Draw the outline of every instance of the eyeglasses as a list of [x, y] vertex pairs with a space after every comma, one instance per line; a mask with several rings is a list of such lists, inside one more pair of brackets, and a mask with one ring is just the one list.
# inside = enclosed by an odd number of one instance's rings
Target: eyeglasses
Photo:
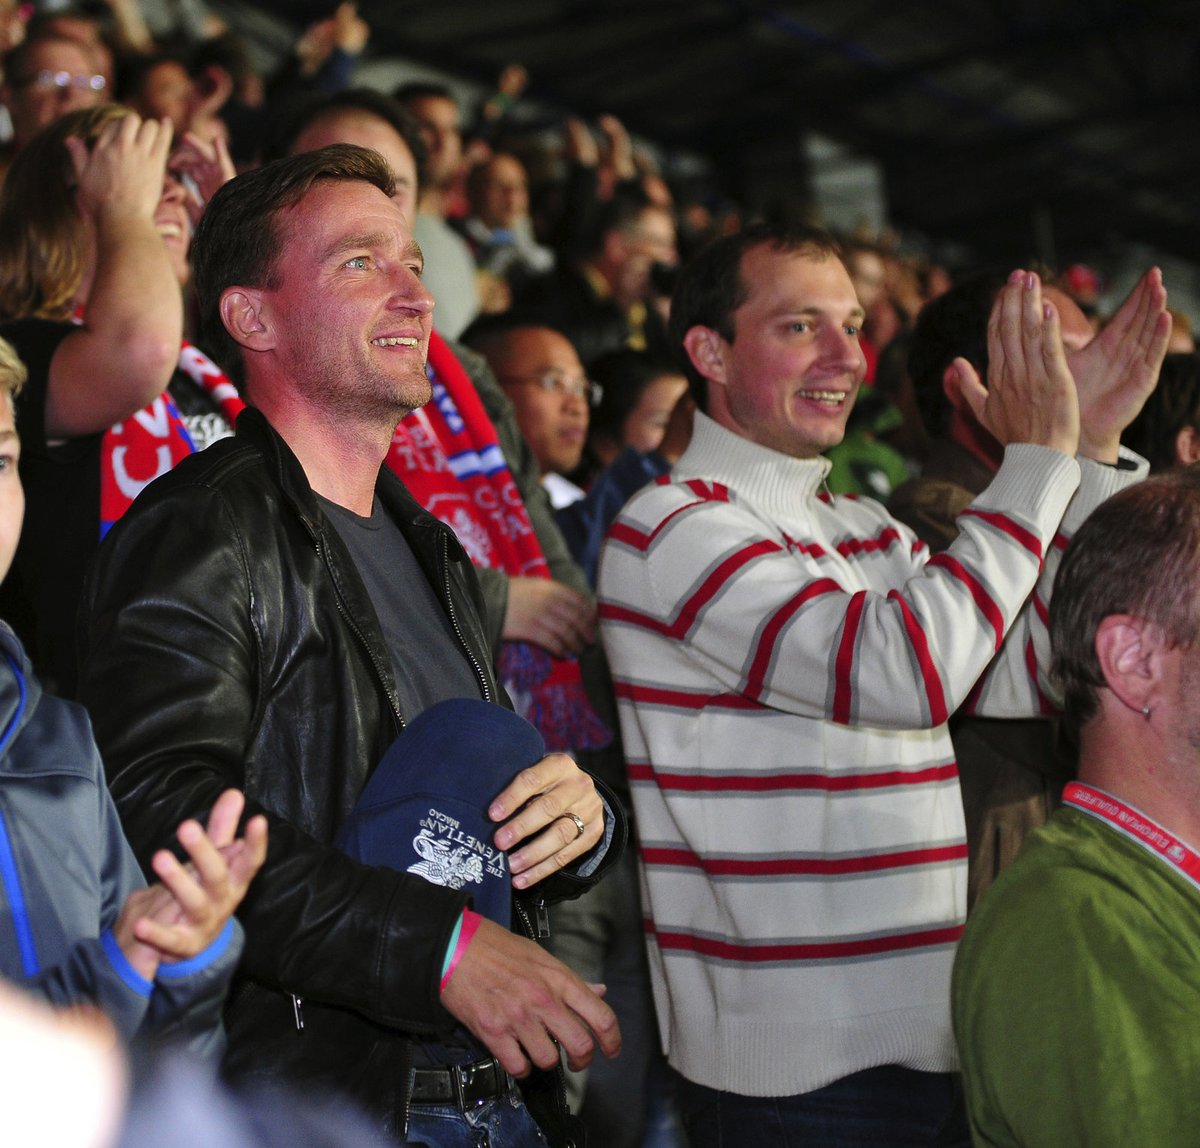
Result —
[[60, 90], [71, 88], [82, 91], [103, 92], [107, 85], [105, 77], [101, 75], [76, 74], [63, 70], [56, 71], [44, 69], [23, 81], [23, 86], [31, 86], [43, 91]]
[[569, 376], [562, 371], [550, 370], [539, 376], [507, 379], [507, 383], [515, 385], [537, 385], [546, 393], [555, 394], [562, 398], [584, 399], [592, 407], [598, 406], [603, 396], [603, 387], [583, 376]]

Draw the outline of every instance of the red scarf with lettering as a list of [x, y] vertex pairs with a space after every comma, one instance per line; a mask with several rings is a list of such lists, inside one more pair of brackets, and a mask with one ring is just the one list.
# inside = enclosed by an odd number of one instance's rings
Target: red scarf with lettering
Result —
[[[428, 405], [410, 414], [397, 426], [386, 464], [405, 484], [418, 502], [453, 530], [476, 566], [501, 569], [512, 576], [551, 577], [521, 496], [499, 446], [496, 431], [468, 375], [444, 340], [435, 331], [431, 336], [427, 371], [434, 393]], [[498, 654], [498, 672], [518, 711], [540, 731], [550, 752], [603, 748], [612, 742], [612, 733], [595, 713], [584, 691], [576, 658], [558, 659], [530, 643], [504, 641]]]
[[[127, 510], [140, 492], [156, 478], [169, 471], [196, 448], [169, 394], [165, 392], [146, 407], [109, 428], [103, 435], [100, 456], [100, 538], [104, 535]], [[181, 347], [179, 368], [208, 393], [232, 426], [245, 405], [227, 376], [207, 355], [185, 341]]]

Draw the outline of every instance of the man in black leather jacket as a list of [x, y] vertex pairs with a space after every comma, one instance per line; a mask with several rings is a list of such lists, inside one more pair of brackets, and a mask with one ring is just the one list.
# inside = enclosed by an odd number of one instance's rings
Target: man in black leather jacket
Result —
[[[442, 682], [465, 680], [486, 701], [508, 705], [493, 676], [477, 579], [461, 545], [381, 465], [397, 419], [429, 397], [424, 365], [433, 302], [420, 282], [421, 255], [391, 194], [390, 173], [374, 153], [343, 145], [281, 161], [236, 179], [213, 198], [195, 241], [196, 281], [206, 338], [230, 368], [238, 366], [250, 408], [239, 421], [237, 435], [192, 458], [147, 490], [102, 546], [85, 594], [81, 697], [89, 707], [127, 834], [144, 860], [182, 818], [202, 813], [230, 783], [246, 789], [249, 810], [266, 812], [272, 833], [268, 859], [242, 910], [247, 950], [228, 1011], [230, 1075], [303, 1081], [348, 1093], [374, 1113], [391, 1136], [403, 1138], [412, 1095], [436, 1097], [444, 1082], [411, 1064], [412, 1037], [466, 1026], [499, 1063], [448, 1075], [451, 1106], [504, 1094], [506, 1077], [533, 1069], [533, 1092], [557, 1096], [557, 1083], [536, 1071], [558, 1067], [558, 1042], [576, 1065], [620, 1048], [615, 1017], [591, 988], [535, 944], [484, 919], [467, 945], [453, 948], [469, 897], [405, 873], [355, 863], [330, 844], [384, 750]], [[550, 755], [515, 778], [489, 808], [513, 878], [516, 922], [535, 933], [546, 900], [579, 894], [614, 861], [625, 832], [615, 800], [603, 803], [592, 780], [563, 755]], [[399, 533], [426, 585], [396, 579], [386, 590], [360, 570], [333, 519], [347, 511]], [[397, 663], [393, 625], [431, 596], [442, 634], [418, 665]], [[587, 880], [564, 870], [602, 851]], [[570, 1142], [560, 1128], [548, 1128], [553, 1142]]]

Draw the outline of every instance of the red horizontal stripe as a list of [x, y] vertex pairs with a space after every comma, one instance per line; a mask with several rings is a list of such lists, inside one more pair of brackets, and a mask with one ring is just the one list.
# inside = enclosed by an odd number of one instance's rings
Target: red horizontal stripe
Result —
[[802, 540], [793, 538], [784, 532], [783, 537], [789, 552], [798, 552], [816, 558], [825, 558], [827, 551], [818, 543], [808, 543]]
[[933, 661], [926, 636], [915, 615], [908, 605], [896, 591], [889, 591], [888, 598], [899, 604], [908, 637], [916, 658], [924, 687], [932, 725], [940, 725], [948, 720], [949, 712], [940, 678]]
[[1052, 542], [1053, 547], [1060, 551], [1064, 551], [1069, 543], [1070, 539], [1065, 533], [1060, 530], [1055, 535]]
[[835, 689], [831, 719], [840, 724], [849, 724], [851, 713], [852, 685], [852, 674], [854, 658], [854, 645], [865, 603], [866, 591], [860, 591], [853, 595], [847, 608], [843, 631], [835, 661]]
[[625, 522], [618, 520], [608, 530], [608, 538], [640, 551], [645, 552], [674, 517], [700, 504], [691, 502], [678, 507], [659, 522], [648, 532], [640, 530]]
[[645, 532], [638, 530], [625, 522], [617, 521], [609, 528], [608, 535], [609, 539], [642, 551], [647, 550], [651, 535]]
[[999, 513], [981, 510], [969, 507], [962, 512], [963, 515], [977, 517], [1004, 532], [1024, 546], [1040, 562], [1043, 556], [1042, 544], [1036, 535], [1007, 516]]
[[746, 964], [782, 961], [845, 959], [955, 943], [962, 937], [963, 925], [954, 925], [941, 928], [874, 938], [800, 943], [765, 943], [757, 944], [698, 937], [682, 933], [657, 931], [651, 925], [646, 930], [656, 937], [660, 949], [667, 951], [683, 951]]
[[859, 554], [885, 551], [900, 539], [900, 533], [896, 528], [890, 526], [883, 529], [874, 539], [851, 539], [838, 543], [836, 548], [839, 554], [847, 558], [853, 557]]
[[956, 763], [950, 762], [913, 771], [892, 770], [860, 774], [834, 775], [818, 772], [793, 773], [766, 775], [748, 774], [687, 774], [658, 770], [648, 763], [631, 764], [627, 767], [630, 780], [654, 782], [661, 790], [683, 792], [757, 793], [789, 791], [847, 792], [926, 784], [957, 779]]
[[[609, 529], [607, 537], [639, 551], [647, 551], [656, 537], [675, 516], [701, 503], [689, 502], [675, 509], [663, 519], [649, 532], [640, 530], [625, 522], [617, 521]], [[706, 483], [699, 480], [691, 480], [684, 484], [703, 502], [729, 502], [729, 489], [721, 484]], [[673, 481], [669, 475], [664, 475], [655, 480], [657, 485], [667, 485]]]
[[930, 559], [928, 566], [944, 569], [968, 589], [977, 607], [992, 628], [994, 650], [998, 651], [1003, 642], [1005, 626], [1001, 609], [979, 581], [958, 559], [947, 553], [943, 552]]
[[729, 502], [729, 491], [725, 485], [718, 483], [712, 483], [699, 479], [685, 480], [685, 486], [704, 501]]
[[719, 564], [705, 580], [698, 590], [685, 604], [670, 629], [671, 635], [682, 639], [691, 627], [699, 613], [711, 602], [726, 583], [741, 569], [764, 555], [782, 552], [782, 546], [773, 540], [760, 539], [731, 554]]
[[1033, 597], [1034, 607], [1038, 617], [1044, 626], [1049, 626], [1049, 613], [1048, 606], [1039, 594], [1035, 591]]
[[761, 709], [766, 708], [761, 704], [738, 693], [708, 694], [637, 685], [621, 681], [615, 683], [616, 696], [638, 704], [655, 704], [690, 710], [698, 710], [712, 707], [731, 709]]
[[665, 635], [670, 633], [671, 627], [668, 622], [639, 610], [609, 602], [601, 601], [597, 608], [598, 617], [602, 620], [621, 622]]
[[861, 856], [750, 859], [719, 857], [700, 857], [689, 850], [676, 848], [644, 848], [640, 852], [646, 865], [698, 869], [711, 876], [738, 876], [757, 877], [825, 875], [832, 876], [875, 872], [962, 860], [967, 857], [967, 844], [963, 842], [959, 844]]
[[674, 621], [667, 621], [642, 611], [612, 603], [600, 603], [598, 614], [601, 619], [634, 625], [679, 640], [684, 639], [699, 613], [713, 600], [724, 585], [742, 568], [763, 555], [782, 552], [782, 546], [774, 540], [759, 539], [731, 554], [712, 571], [699, 588], [683, 605]]
[[765, 627], [752, 661], [746, 685], [746, 692], [751, 698], [760, 699], [766, 690], [766, 679], [775, 645], [783, 628], [804, 604], [816, 597], [828, 593], [840, 593], [842, 588], [835, 580], [823, 578], [812, 582], [775, 612]]

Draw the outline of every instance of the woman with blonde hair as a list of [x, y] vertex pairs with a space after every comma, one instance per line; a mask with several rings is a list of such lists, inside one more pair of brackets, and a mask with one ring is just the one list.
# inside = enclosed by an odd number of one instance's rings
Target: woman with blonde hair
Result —
[[[70, 112], [30, 140], [17, 156], [0, 191], [0, 335], [12, 342], [29, 370], [29, 382], [17, 404], [18, 429], [23, 445], [21, 473], [29, 502], [25, 526], [11, 576], [0, 594], [0, 611], [14, 624], [50, 687], [70, 695], [74, 685], [75, 610], [87, 562], [103, 535], [145, 485], [198, 447], [195, 434], [216, 419], [227, 429], [241, 401], [216, 366], [182, 342], [188, 243], [192, 224], [187, 193], [177, 174], [210, 191], [233, 172], [226, 153], [188, 136], [172, 157], [170, 124], [143, 119], [114, 104]], [[190, 368], [192, 382], [178, 389], [205, 409], [191, 421], [182, 419], [167, 390], [179, 366]]]

